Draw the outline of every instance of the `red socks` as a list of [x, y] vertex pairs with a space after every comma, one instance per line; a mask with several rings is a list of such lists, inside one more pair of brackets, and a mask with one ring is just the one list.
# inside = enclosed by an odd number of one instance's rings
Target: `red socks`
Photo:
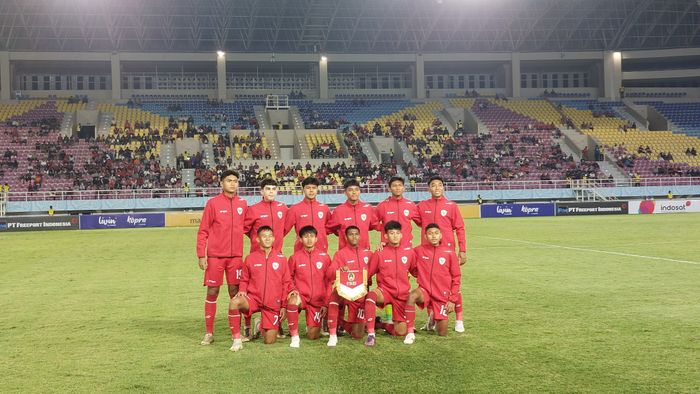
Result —
[[291, 336], [298, 336], [298, 326], [299, 314], [298, 305], [290, 304], [287, 308], [287, 317], [289, 332]]
[[213, 334], [213, 329], [215, 318], [217, 306], [217, 296], [207, 294], [205, 301], [205, 306], [204, 310], [205, 312], [205, 321], [206, 333]]
[[407, 321], [407, 332], [410, 333], [414, 333], [415, 319], [416, 315], [416, 311], [415, 306], [408, 306], [408, 304], [405, 308], [405, 312]]
[[228, 313], [229, 323], [233, 339], [240, 339], [241, 319], [240, 310], [236, 309], [229, 309], [229, 315]]
[[328, 308], [328, 327], [330, 335], [337, 335], [338, 318], [339, 310], [339, 306], [337, 302], [331, 301]]
[[365, 302], [365, 306], [364, 308], [367, 326], [367, 330], [368, 334], [375, 334], [375, 329], [376, 307], [377, 307], [376, 303], [377, 297], [376, 293], [373, 291], [367, 295]]
[[459, 297], [457, 303], [455, 304], [455, 308], [456, 320], [462, 321], [463, 319], [463, 314], [462, 316], [463, 311], [462, 304], [462, 296], [460, 292]]

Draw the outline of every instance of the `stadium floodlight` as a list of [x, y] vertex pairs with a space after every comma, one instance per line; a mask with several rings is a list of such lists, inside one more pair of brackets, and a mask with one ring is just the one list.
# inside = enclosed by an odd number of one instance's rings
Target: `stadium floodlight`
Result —
[[320, 61], [323, 63], [326, 63], [328, 59], [327, 56], [323, 55], [320, 57]]
[[216, 52], [218, 57], [223, 58], [225, 56], [225, 52], [221, 50], [219, 50]]

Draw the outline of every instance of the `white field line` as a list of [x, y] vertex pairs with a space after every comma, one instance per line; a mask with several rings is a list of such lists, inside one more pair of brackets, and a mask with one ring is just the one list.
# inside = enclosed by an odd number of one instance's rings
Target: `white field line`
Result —
[[505, 241], [550, 248], [556, 248], [579, 251], [615, 255], [653, 260], [664, 261], [694, 265], [700, 265], [700, 262], [684, 260], [673, 259], [661, 257], [640, 255], [620, 252], [601, 250], [588, 248], [564, 246], [559, 245], [514, 239], [479, 235], [473, 235], [473, 236]]

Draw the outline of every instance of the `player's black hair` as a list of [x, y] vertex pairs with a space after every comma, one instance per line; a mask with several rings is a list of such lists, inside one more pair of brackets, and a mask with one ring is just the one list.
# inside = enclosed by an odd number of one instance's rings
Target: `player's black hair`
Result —
[[441, 182], [443, 185], [443, 187], [445, 183], [443, 178], [441, 176], [435, 175], [433, 176], [431, 176], [428, 181], [428, 184], [429, 186], [432, 182], [437, 180]]
[[221, 175], [220, 176], [220, 181], [222, 181], [227, 177], [232, 175], [239, 179], [240, 179], [240, 175], [238, 171], [230, 169], [223, 171]]
[[401, 230], [402, 228], [401, 224], [397, 221], [392, 221], [394, 220], [387, 222], [384, 226], [384, 232], [387, 233], [391, 230]]
[[349, 231], [354, 229], [359, 231], [359, 228], [357, 226], [353, 225], [351, 225], [346, 228], [344, 232], [347, 238]]
[[311, 185], [320, 186], [320, 181], [317, 179], [313, 177], [306, 177], [302, 182], [302, 188], [308, 185]]
[[264, 178], [260, 184], [260, 188], [263, 189], [267, 186], [269, 185], [274, 186], [278, 186], [278, 184], [276, 180], [270, 178], [266, 178], [265, 180]]
[[258, 237], [263, 231], [269, 231], [274, 233], [273, 229], [269, 226], [264, 225], [259, 228], [258, 227], [257, 233]]
[[427, 231], [433, 228], [435, 228], [440, 229], [437, 223], [431, 223], [426, 226], [425, 231], [427, 234]]
[[401, 184], [405, 184], [405, 179], [402, 177], [398, 176], [394, 176], [390, 178], [388, 182], [388, 186], [391, 186], [392, 183], [397, 181], [403, 183]]
[[350, 187], [355, 186], [360, 187], [360, 183], [354, 178], [353, 178], [345, 181], [343, 185], [344, 190], [346, 190]]
[[319, 234], [318, 233], [317, 229], [313, 226], [309, 225], [302, 227], [299, 231], [299, 237], [301, 238], [308, 233], [312, 233], [315, 235]]

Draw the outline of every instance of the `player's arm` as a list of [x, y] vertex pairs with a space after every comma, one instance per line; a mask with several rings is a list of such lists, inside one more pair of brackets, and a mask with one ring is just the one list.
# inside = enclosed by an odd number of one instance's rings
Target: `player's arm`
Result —
[[295, 206], [292, 206], [287, 212], [287, 214], [285, 219], [284, 232], [285, 236], [287, 235], [295, 224], [296, 218], [296, 211]]
[[250, 273], [249, 266], [250, 254], [245, 260], [243, 266], [239, 286], [239, 290], [236, 296], [242, 297], [247, 295], [247, 290], [250, 278]]
[[199, 262], [199, 268], [206, 271], [207, 265], [207, 243], [209, 236], [210, 228], [212, 223], [213, 215], [212, 211], [213, 211], [212, 205], [209, 201], [205, 206], [203, 213], [202, 219], [201, 219], [197, 235], [197, 240], [196, 251]]
[[411, 219], [417, 226], [422, 228], [422, 218], [420, 214], [420, 205], [418, 204], [413, 204], [412, 207], [413, 207], [410, 213], [411, 213]]
[[246, 210], [245, 219], [244, 217], [243, 233], [247, 235], [249, 239], [252, 239], [255, 235], [251, 232], [254, 227], [256, 218], [250, 206]]
[[337, 207], [332, 213], [329, 208], [327, 212], [326, 211], [327, 219], [325, 225], [327, 234], [333, 234], [339, 237], [339, 231], [341, 226], [339, 221], [337, 220], [338, 214], [336, 213]]
[[[289, 270], [285, 267], [282, 269], [284, 270], [282, 279], [282, 283], [283, 289], [287, 289], [283, 294], [288, 294], [295, 289], [294, 288], [290, 275]], [[287, 297], [283, 297], [282, 302], [280, 313], [280, 320], [284, 320], [286, 317], [286, 310], [288, 301]]]
[[411, 275], [415, 278], [418, 278], [418, 268], [417, 263], [419, 260], [418, 251], [417, 253], [417, 248], [413, 248], [412, 250], [412, 254], [411, 263], [409, 266], [409, 271]]
[[450, 253], [450, 272], [451, 278], [450, 295], [448, 298], [448, 302], [447, 306], [448, 312], [454, 311], [455, 304], [458, 302], [460, 296], [461, 286], [461, 270], [460, 265], [453, 253]]
[[454, 205], [452, 217], [452, 225], [456, 233], [458, 245], [459, 245], [459, 261], [460, 265], [464, 265], [467, 261], [466, 248], [466, 234], [465, 230], [464, 221], [458, 207], [455, 203]]
[[293, 255], [289, 257], [287, 267], [288, 267], [288, 271], [292, 285], [292, 289], [287, 291], [286, 293], [288, 297], [294, 295], [298, 295], [298, 292], [296, 291], [295, 280], [296, 264], [295, 260], [294, 255]]

